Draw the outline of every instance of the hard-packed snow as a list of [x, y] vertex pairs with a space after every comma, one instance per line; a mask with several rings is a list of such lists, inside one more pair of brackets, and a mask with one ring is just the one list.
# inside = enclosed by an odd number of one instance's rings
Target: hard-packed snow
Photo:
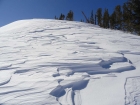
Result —
[[119, 31], [116, 30], [104, 29], [94, 25], [79, 22], [61, 21], [57, 20], [41, 19], [33, 19], [29, 20], [23, 20], [17, 21], [7, 25], [0, 28], [0, 105], [140, 105], [140, 37]]

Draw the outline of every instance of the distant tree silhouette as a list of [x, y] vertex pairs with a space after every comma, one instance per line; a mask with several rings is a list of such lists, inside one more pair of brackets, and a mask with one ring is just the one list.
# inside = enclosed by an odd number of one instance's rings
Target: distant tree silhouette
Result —
[[116, 13], [114, 11], [110, 16], [110, 27], [111, 29], [115, 29], [116, 25]]
[[103, 9], [99, 8], [96, 13], [97, 17], [97, 21], [99, 26], [102, 26], [102, 10]]
[[74, 19], [74, 14], [72, 10], [70, 10], [67, 15], [66, 18], [66, 20], [73, 21], [74, 20], [73, 17]]
[[105, 9], [105, 11], [103, 17], [103, 27], [105, 28], [109, 28], [109, 16], [108, 9]]
[[55, 19], [59, 19], [56, 17], [55, 15]]
[[115, 19], [116, 23], [115, 21], [116, 25], [115, 24], [116, 28], [116, 29], [121, 30], [122, 28], [122, 12], [120, 4], [119, 6], [118, 4], [115, 8], [115, 12], [114, 10], [115, 15]]
[[[140, 36], [140, 0], [129, 0], [122, 5], [124, 6], [119, 5], [115, 6], [115, 8], [113, 12], [113, 14], [112, 12], [110, 16], [108, 10], [109, 9], [105, 9], [103, 15], [102, 12], [102, 8], [98, 8], [95, 15], [94, 16], [93, 11], [92, 9], [91, 14], [89, 18], [87, 17], [83, 11], [82, 12], [83, 15], [86, 20], [87, 23], [96, 24], [96, 22], [97, 22], [99, 26], [106, 28], [116, 29], [120, 30], [127, 31], [139, 34]], [[66, 18], [66, 20], [73, 21], [74, 19], [74, 14], [72, 10], [71, 10], [67, 13]], [[61, 13], [59, 18], [55, 16], [55, 19], [63, 20], [65, 19], [65, 15]], [[81, 20], [81, 22], [84, 22], [84, 20]]]
[[128, 0], [128, 2], [126, 2], [126, 6], [125, 4], [126, 8], [127, 16], [129, 16], [131, 17], [127, 20], [129, 21], [125, 23], [128, 25], [128, 30], [131, 29], [130, 31], [133, 32], [138, 33], [140, 36], [140, 0]]
[[96, 13], [95, 16], [95, 24], [96, 26], [97, 17]]
[[122, 14], [123, 12], [122, 17], [123, 18], [122, 25], [122, 30], [132, 32], [133, 30], [131, 21], [132, 19], [131, 13], [128, 11], [128, 7], [127, 7], [126, 3], [124, 3], [122, 9]]
[[90, 22], [92, 24], [94, 24], [94, 17], [93, 10], [91, 11]]
[[59, 20], [64, 20], [65, 19], [65, 15], [61, 13], [60, 18], [59, 16]]

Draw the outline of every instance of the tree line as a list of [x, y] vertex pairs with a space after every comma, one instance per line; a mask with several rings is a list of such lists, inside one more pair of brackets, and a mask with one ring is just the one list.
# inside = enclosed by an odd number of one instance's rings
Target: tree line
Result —
[[[114, 11], [110, 14], [109, 15], [108, 9], [106, 9], [102, 10], [102, 8], [98, 8], [95, 14], [93, 14], [93, 10], [92, 9], [90, 17], [85, 21], [85, 22], [97, 25], [101, 26], [100, 27], [113, 29], [126, 31], [128, 32], [135, 33], [139, 35], [140, 35], [140, 0], [129, 0], [126, 2], [121, 6], [122, 5], [117, 5], [114, 9]], [[66, 16], [65, 18], [65, 15], [63, 14], [62, 13], [58, 19], [55, 15], [55, 19], [64, 20], [66, 18], [66, 20], [73, 21], [74, 19], [74, 15], [73, 11], [70, 10]], [[84, 22], [84, 20], [81, 20], [81, 22]]]
[[74, 14], [72, 10], [71, 9], [65, 17], [65, 15], [61, 13], [60, 16], [61, 17], [56, 17], [55, 15], [55, 19], [61, 20], [65, 20], [66, 17], [66, 20], [73, 21]]

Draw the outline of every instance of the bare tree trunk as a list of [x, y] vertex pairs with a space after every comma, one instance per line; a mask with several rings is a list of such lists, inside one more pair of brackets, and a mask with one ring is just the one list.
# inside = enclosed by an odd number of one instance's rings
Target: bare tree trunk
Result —
[[82, 13], [84, 16], [88, 24], [89, 23], [90, 23], [89, 19], [87, 18], [83, 11], [82, 12]]

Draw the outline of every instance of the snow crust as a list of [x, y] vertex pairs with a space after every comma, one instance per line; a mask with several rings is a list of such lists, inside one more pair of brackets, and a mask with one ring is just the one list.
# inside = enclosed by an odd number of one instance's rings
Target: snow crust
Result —
[[32, 19], [30, 20], [23, 20], [17, 21], [7, 25], [0, 28], [0, 105], [94, 105], [139, 105], [140, 103], [140, 37], [132, 35], [128, 33], [124, 33], [120, 31], [115, 30], [103, 29], [97, 26], [79, 22], [74, 22], [54, 20], [44, 19]]

